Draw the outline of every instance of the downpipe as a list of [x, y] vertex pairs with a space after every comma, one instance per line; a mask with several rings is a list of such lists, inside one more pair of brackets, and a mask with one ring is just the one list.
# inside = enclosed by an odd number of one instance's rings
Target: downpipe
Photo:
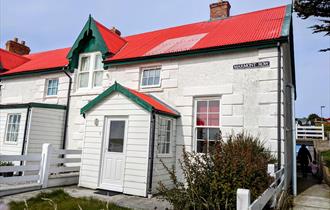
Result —
[[156, 128], [155, 124], [156, 122], [154, 109], [151, 113], [151, 117], [150, 140], [149, 154], [148, 179], [148, 187], [147, 194], [148, 198], [151, 198], [152, 196], [152, 191], [153, 173], [154, 156], [155, 144], [155, 130]]
[[68, 121], [70, 106], [71, 89], [72, 85], [72, 78], [68, 72], [67, 73], [65, 68], [63, 68], [63, 71], [65, 74], [69, 79], [69, 83], [67, 95], [67, 100], [66, 107], [65, 120], [64, 125], [63, 138], [62, 149], [66, 149], [67, 132], [68, 125]]
[[282, 74], [281, 73], [282, 69], [282, 65], [281, 60], [282, 62], [281, 53], [281, 43], [279, 42], [277, 43], [278, 59], [278, 73], [277, 78], [278, 76], [277, 93], [277, 140], [278, 138], [277, 147], [278, 152], [277, 157], [277, 166], [279, 171], [281, 168], [281, 155], [282, 151], [281, 134], [281, 93], [282, 92], [281, 87]]

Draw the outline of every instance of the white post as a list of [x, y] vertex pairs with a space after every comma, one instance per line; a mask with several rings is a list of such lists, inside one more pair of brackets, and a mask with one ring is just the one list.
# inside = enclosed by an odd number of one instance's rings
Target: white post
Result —
[[246, 189], [237, 189], [237, 196], [236, 209], [243, 210], [248, 210], [251, 202], [250, 197], [250, 191]]
[[[275, 164], [268, 164], [268, 172], [270, 175], [271, 176], [275, 178], [276, 180], [275, 169]], [[271, 207], [275, 207], [276, 203], [276, 195], [275, 195], [271, 198], [272, 202]]]
[[42, 156], [40, 172], [40, 180], [39, 182], [42, 186], [42, 188], [47, 188], [48, 184], [49, 170], [50, 166], [50, 162], [53, 149], [51, 144], [44, 143], [42, 147]]
[[322, 126], [322, 140], [325, 140], [325, 135], [324, 128], [324, 124], [320, 125]]

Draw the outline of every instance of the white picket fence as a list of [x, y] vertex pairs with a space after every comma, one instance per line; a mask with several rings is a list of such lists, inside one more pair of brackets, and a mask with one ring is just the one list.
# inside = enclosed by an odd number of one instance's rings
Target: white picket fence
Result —
[[318, 139], [325, 140], [324, 126], [323, 124], [320, 126], [303, 126], [297, 125], [296, 134], [297, 139]]
[[0, 176], [0, 197], [6, 195], [37, 189], [58, 186], [74, 184], [78, 183], [79, 174], [81, 158], [81, 150], [68, 150], [55, 149], [49, 144], [43, 144], [41, 154], [13, 155], [0, 155], [0, 161], [16, 163], [14, 166], [0, 166], [0, 174], [12, 174], [9, 176]]
[[251, 203], [250, 191], [247, 189], [238, 189], [237, 192], [237, 209], [244, 210], [260, 210], [264, 208], [267, 204], [267, 203], [271, 202], [271, 206], [274, 207], [276, 204], [276, 199], [281, 191], [283, 190], [284, 183], [285, 179], [284, 172], [284, 168], [281, 169], [274, 173], [275, 169], [275, 168], [274, 164], [269, 164], [268, 167], [268, 173], [269, 173], [275, 178], [274, 182], [270, 185], [268, 189], [262, 193], [263, 194], [256, 199], [256, 200]]

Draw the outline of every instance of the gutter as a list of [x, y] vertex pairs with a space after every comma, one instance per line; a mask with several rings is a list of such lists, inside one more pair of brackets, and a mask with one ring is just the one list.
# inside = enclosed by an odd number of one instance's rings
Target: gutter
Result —
[[150, 133], [150, 139], [149, 146], [150, 144], [149, 151], [149, 158], [148, 164], [149, 162], [148, 171], [148, 184], [147, 195], [150, 199], [152, 195], [152, 190], [153, 172], [154, 155], [155, 145], [155, 128], [156, 130], [155, 121], [155, 114], [154, 109], [151, 113]]
[[277, 160], [278, 170], [282, 169], [281, 168], [281, 154], [282, 150], [281, 145], [282, 147], [281, 140], [281, 103], [282, 105], [281, 98], [281, 91], [282, 93], [281, 87], [282, 73], [281, 75], [282, 67], [281, 60], [282, 62], [281, 53], [281, 43], [279, 42], [277, 43], [278, 57], [278, 75], [277, 94], [277, 151], [278, 149]]
[[62, 149], [65, 149], [66, 147], [67, 133], [68, 121], [70, 106], [70, 102], [72, 82], [72, 78], [69, 73], [68, 74], [64, 68], [63, 67], [63, 71], [65, 74], [69, 79], [69, 83], [67, 95], [66, 111], [65, 118], [64, 127], [63, 136]]

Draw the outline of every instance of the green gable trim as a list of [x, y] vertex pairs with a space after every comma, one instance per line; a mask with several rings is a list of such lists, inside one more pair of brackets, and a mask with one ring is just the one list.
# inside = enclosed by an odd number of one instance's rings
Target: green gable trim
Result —
[[90, 15], [88, 19], [88, 20], [70, 50], [67, 56], [67, 58], [69, 61], [69, 65], [72, 70], [78, 67], [79, 55], [80, 53], [93, 52], [99, 51], [101, 52], [104, 59], [108, 56], [109, 52], [109, 49], [108, 49], [104, 40], [96, 25], [95, 21]]
[[214, 55], [233, 52], [242, 51], [240, 50], [260, 49], [274, 47], [276, 47], [278, 42], [287, 42], [287, 37], [280, 37], [280, 38], [269, 40], [264, 40], [255, 42], [245, 43], [234, 45], [219, 47], [195, 50], [173, 53], [165, 54], [150, 56], [119, 60], [105, 61], [105, 68], [109, 68], [113, 66], [128, 65], [143, 63], [148, 62], [153, 62], [166, 60], [171, 59], [188, 58], [198, 56], [203, 56]]
[[153, 107], [149, 104], [142, 100], [138, 97], [132, 93], [127, 89], [116, 82], [115, 83], [115, 84], [111, 86], [106, 90], [91, 101], [83, 107], [80, 111], [81, 114], [85, 114], [103, 100], [114, 92], [118, 92], [124, 95], [139, 105], [143, 108], [150, 112], [154, 111], [153, 110]]
[[24, 108], [31, 107], [42, 108], [55, 109], [66, 110], [66, 106], [64, 105], [50, 104], [40, 103], [30, 102], [32, 103], [16, 104], [10, 104], [0, 105], [0, 109], [11, 109]]
[[284, 20], [282, 25], [281, 36], [289, 36], [291, 22], [292, 16], [292, 5], [290, 4], [286, 6], [286, 10]]
[[43, 74], [52, 73], [57, 73], [63, 71], [63, 68], [65, 68], [65, 66], [61, 67], [59, 67], [48, 69], [39, 70], [35, 71], [28, 71], [16, 73], [11, 74], [7, 75], [0, 76], [0, 80], [3, 79], [10, 79], [17, 78], [25, 76], [35, 76]]

